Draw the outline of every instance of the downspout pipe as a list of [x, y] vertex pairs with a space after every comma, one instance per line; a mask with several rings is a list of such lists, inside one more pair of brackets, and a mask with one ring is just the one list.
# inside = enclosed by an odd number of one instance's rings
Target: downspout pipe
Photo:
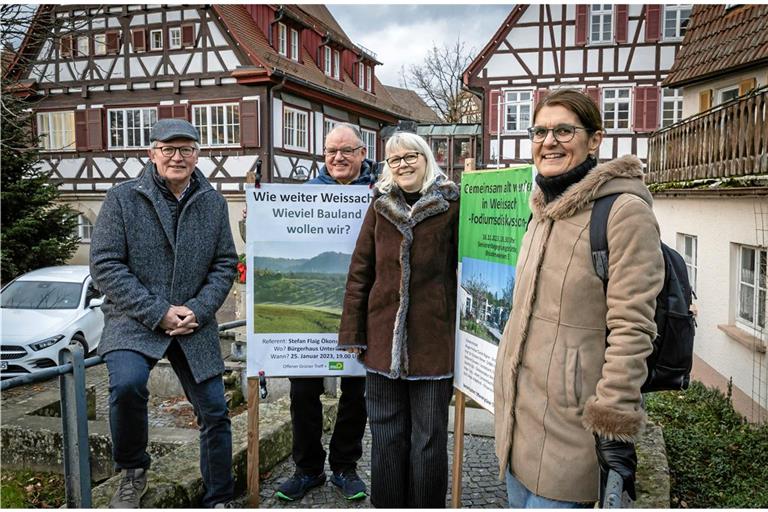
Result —
[[274, 145], [274, 135], [273, 124], [274, 114], [273, 109], [274, 101], [274, 93], [281, 90], [284, 86], [287, 78], [284, 74], [282, 80], [277, 84], [269, 88], [268, 97], [268, 109], [269, 115], [267, 119], [271, 126], [269, 126], [269, 144], [267, 150], [267, 157], [266, 162], [268, 166], [267, 173], [269, 177], [268, 182], [272, 182], [273, 175], [272, 172], [274, 165], [273, 161], [275, 156]]

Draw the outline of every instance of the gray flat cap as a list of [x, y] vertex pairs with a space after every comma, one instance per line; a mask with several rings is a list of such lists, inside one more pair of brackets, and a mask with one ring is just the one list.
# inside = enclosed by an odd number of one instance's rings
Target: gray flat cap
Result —
[[178, 138], [187, 139], [199, 142], [199, 137], [198, 130], [192, 124], [185, 120], [181, 119], [161, 119], [154, 124], [149, 141], [160, 141], [164, 142]]

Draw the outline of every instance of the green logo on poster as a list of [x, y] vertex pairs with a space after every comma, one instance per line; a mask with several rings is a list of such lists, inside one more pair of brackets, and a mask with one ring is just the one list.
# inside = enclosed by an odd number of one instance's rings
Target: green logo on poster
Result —
[[343, 370], [344, 368], [344, 363], [340, 361], [332, 361], [328, 363], [329, 365], [329, 370]]

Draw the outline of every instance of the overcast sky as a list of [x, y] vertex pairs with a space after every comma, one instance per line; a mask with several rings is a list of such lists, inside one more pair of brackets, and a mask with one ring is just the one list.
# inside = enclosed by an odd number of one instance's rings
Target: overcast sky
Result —
[[454, 43], [459, 36], [466, 44], [467, 49], [473, 48], [471, 55], [473, 59], [490, 39], [510, 12], [512, 5], [471, 5], [461, 4], [449, 5], [399, 4], [395, 5], [325, 4], [354, 44], [359, 44], [376, 53], [377, 59], [383, 64], [375, 69], [378, 77], [385, 85], [400, 86], [400, 70], [402, 65], [416, 64], [422, 62], [433, 42], [440, 46], [444, 43]]

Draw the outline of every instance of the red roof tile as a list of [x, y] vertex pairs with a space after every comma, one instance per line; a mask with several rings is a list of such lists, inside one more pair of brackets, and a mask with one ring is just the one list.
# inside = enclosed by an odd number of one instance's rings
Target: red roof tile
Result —
[[[304, 49], [300, 63], [282, 56], [273, 48], [243, 5], [227, 4], [213, 5], [222, 21], [258, 70], [263, 69], [266, 74], [283, 74], [289, 79], [307, 83], [317, 89], [341, 96], [349, 100], [384, 112], [399, 118], [409, 118], [411, 112], [397, 104], [379, 81], [374, 77], [374, 88], [376, 94], [369, 93], [359, 88], [350, 76], [344, 74], [341, 81], [327, 76], [319, 69], [312, 56]], [[308, 9], [312, 18], [308, 23], [318, 30], [332, 29], [314, 18], [315, 13], [323, 14], [323, 9], [328, 16], [333, 18], [324, 6], [311, 6], [303, 5], [299, 16], [306, 18], [308, 13], [302, 12]], [[354, 46], [343, 32], [339, 33], [334, 29], [332, 34], [350, 47]], [[283, 6], [295, 12], [299, 6]]]
[[416, 92], [411, 90], [392, 86], [384, 86], [397, 103], [411, 112], [410, 119], [423, 123], [439, 123], [443, 121], [440, 118], [424, 101]]
[[725, 6], [721, 5], [698, 5], [693, 8], [688, 28], [673, 65], [663, 84], [674, 88], [735, 71], [742, 68], [768, 62], [768, 4], [746, 4], [727, 10]]

